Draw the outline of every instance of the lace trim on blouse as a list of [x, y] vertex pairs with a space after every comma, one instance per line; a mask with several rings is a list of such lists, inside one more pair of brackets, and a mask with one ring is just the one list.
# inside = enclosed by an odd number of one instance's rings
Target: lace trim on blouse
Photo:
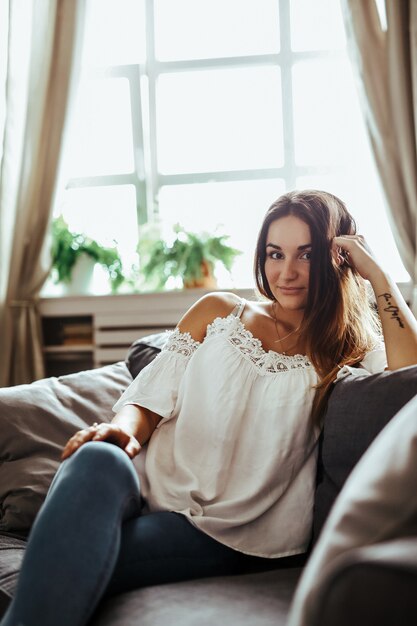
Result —
[[[207, 337], [228, 332], [227, 340], [248, 360], [260, 371], [273, 374], [288, 371], [293, 369], [308, 368], [313, 367], [306, 355], [299, 354], [295, 355], [286, 355], [271, 350], [267, 351], [263, 349], [261, 341], [252, 334], [235, 314], [231, 313], [226, 317], [217, 317], [207, 328]], [[173, 331], [167, 331], [168, 338], [162, 350], [178, 353], [189, 359], [202, 343], [193, 339], [189, 332], [181, 333], [178, 328]]]
[[192, 338], [189, 332], [183, 333], [180, 332], [178, 328], [173, 331], [167, 331], [168, 338], [163, 348], [164, 351], [170, 351], [175, 352], [181, 354], [186, 357], [191, 357], [191, 356], [201, 344], [201, 343], [197, 341]]
[[271, 350], [265, 351], [260, 340], [253, 335], [244, 325], [240, 319], [231, 314], [225, 318], [218, 317], [207, 327], [207, 337], [229, 331], [230, 327], [230, 323], [234, 318], [235, 322], [227, 339], [245, 358], [252, 362], [256, 368], [269, 373], [279, 373], [293, 369], [306, 368], [313, 367], [309, 360], [305, 355], [298, 354], [294, 355], [286, 355]]

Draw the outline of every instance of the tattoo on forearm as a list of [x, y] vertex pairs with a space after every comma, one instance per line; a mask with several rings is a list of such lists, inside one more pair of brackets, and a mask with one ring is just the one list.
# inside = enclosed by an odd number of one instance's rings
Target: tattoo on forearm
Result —
[[404, 324], [399, 315], [399, 309], [397, 306], [393, 305], [391, 300], [392, 296], [390, 293], [384, 293], [377, 297], [384, 298], [387, 305], [383, 310], [391, 314], [391, 319], [396, 320], [401, 328], [404, 328]]

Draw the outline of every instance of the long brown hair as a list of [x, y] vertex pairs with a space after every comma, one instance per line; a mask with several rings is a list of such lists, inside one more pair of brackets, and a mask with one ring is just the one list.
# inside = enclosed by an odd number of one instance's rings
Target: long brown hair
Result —
[[315, 190], [291, 191], [281, 196], [268, 209], [259, 233], [255, 254], [254, 267], [256, 285], [260, 293], [271, 301], [275, 300], [265, 274], [266, 249], [266, 239], [270, 223], [282, 217], [293, 215], [305, 222], [310, 227], [312, 247], [308, 294], [300, 338], [307, 346], [307, 353], [320, 378], [313, 403], [312, 420], [316, 425], [320, 422], [327, 404], [327, 400], [338, 371], [342, 366], [358, 364], [377, 343], [381, 336], [381, 326], [377, 313], [370, 300], [364, 279], [345, 260], [341, 265], [337, 264], [332, 253], [332, 240], [335, 236], [356, 234], [356, 224], [343, 202], [335, 196], [327, 192]]

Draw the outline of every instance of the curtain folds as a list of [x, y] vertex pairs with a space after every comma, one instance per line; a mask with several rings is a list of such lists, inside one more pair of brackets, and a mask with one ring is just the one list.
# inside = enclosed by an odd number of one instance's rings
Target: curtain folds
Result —
[[363, 109], [378, 169], [387, 200], [391, 225], [402, 260], [414, 284], [412, 305], [413, 313], [417, 314], [417, 91], [417, 2], [413, 0], [386, 0], [387, 30], [382, 28], [375, 0], [341, 0], [342, 4], [350, 54], [357, 74]]
[[50, 263], [47, 241], [60, 168], [62, 148], [80, 65], [81, 44], [84, 21], [85, 0], [8, 0], [8, 42], [5, 84], [5, 106], [0, 171], [0, 387], [30, 382], [44, 375], [40, 321], [38, 306], [39, 292], [49, 273]]

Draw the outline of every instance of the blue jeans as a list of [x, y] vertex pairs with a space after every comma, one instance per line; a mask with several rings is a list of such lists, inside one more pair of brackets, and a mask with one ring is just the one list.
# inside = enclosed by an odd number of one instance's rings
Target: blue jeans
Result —
[[77, 626], [87, 624], [101, 598], [143, 586], [216, 575], [233, 574], [276, 567], [278, 559], [266, 559], [245, 555], [223, 545], [194, 527], [183, 515], [167, 511], [141, 515], [143, 502], [136, 472], [127, 454], [115, 445], [103, 442], [87, 442], [60, 466], [30, 533], [15, 596], [1, 622], [0, 626]]

